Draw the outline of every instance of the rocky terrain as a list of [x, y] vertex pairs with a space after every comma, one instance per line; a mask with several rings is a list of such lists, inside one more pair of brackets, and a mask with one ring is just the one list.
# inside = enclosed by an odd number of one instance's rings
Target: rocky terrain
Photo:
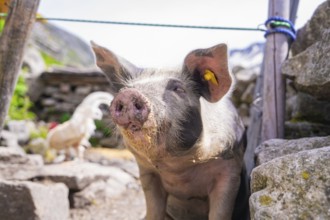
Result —
[[[98, 147], [85, 150], [84, 160], [75, 160], [67, 162], [54, 163], [54, 158], [49, 159], [49, 153], [37, 139], [32, 139], [31, 132], [49, 126], [49, 122], [58, 121], [64, 116], [70, 116], [76, 107], [87, 94], [96, 91], [107, 91], [107, 83], [103, 75], [95, 69], [93, 58], [89, 46], [78, 38], [48, 23], [37, 23], [24, 59], [24, 64], [28, 70], [29, 96], [34, 103], [39, 122], [26, 121], [20, 122], [9, 122], [1, 135], [0, 146], [0, 219], [55, 219], [89, 220], [94, 219], [143, 219], [145, 212], [145, 203], [138, 176], [138, 169], [133, 157], [126, 150], [113, 148], [122, 148], [120, 140], [116, 135], [104, 136], [101, 130], [97, 130], [93, 138], [99, 138]], [[330, 124], [330, 49], [330, 0], [321, 4], [307, 24], [298, 31], [296, 42], [292, 46], [291, 55], [282, 67], [282, 72], [287, 78], [287, 87], [285, 139], [274, 139], [266, 141], [256, 148], [255, 155], [256, 166], [251, 173], [251, 190], [250, 205], [251, 219], [330, 219]], [[253, 97], [263, 55], [263, 44], [256, 43], [247, 48], [231, 50], [230, 55], [231, 68], [237, 80], [237, 86], [233, 94], [233, 100], [246, 126], [250, 125], [250, 108], [258, 106]], [[107, 125], [111, 122], [105, 117], [101, 120]], [[63, 45], [71, 45], [63, 50]]]
[[0, 150], [0, 219], [74, 219], [142, 219], [145, 211], [142, 191], [138, 179], [138, 169], [134, 160], [128, 152], [124, 151], [117, 152], [117, 158], [112, 153], [111, 157], [107, 156], [109, 153], [92, 150], [87, 151], [85, 155], [85, 161], [78, 160], [56, 164], [45, 165], [40, 155], [28, 155], [23, 152], [11, 147], [1, 147]]
[[275, 139], [269, 140], [258, 146], [255, 153], [256, 165], [251, 174], [251, 186], [250, 209], [251, 219], [330, 219], [330, 171], [329, 167], [330, 149], [329, 123], [330, 115], [330, 66], [329, 62], [330, 48], [330, 1], [328, 0], [318, 7], [310, 21], [298, 31], [297, 40], [292, 46], [292, 56], [282, 65], [282, 73], [290, 79], [287, 97], [287, 109], [286, 136], [293, 140]]

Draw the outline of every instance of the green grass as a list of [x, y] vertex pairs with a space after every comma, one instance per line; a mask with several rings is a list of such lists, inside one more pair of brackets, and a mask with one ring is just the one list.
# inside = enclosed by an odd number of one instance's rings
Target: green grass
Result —
[[59, 61], [53, 57], [46, 53], [42, 51], [41, 50], [41, 55], [44, 61], [46, 66], [49, 67], [56, 65], [59, 66], [63, 66], [63, 64]]
[[29, 110], [33, 105], [28, 96], [26, 96], [26, 93], [28, 89], [24, 76], [23, 77], [20, 73], [10, 104], [8, 114], [11, 120], [30, 120], [35, 118], [36, 116], [34, 113]]

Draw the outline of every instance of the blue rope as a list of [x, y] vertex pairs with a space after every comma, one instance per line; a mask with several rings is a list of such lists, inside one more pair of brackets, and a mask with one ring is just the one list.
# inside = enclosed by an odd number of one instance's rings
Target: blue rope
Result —
[[291, 41], [295, 41], [296, 37], [296, 30], [294, 29], [294, 25], [291, 21], [278, 16], [273, 16], [275, 17], [270, 17], [270, 18], [266, 20], [265, 25], [268, 29], [266, 31], [264, 36], [266, 37], [271, 34], [278, 33], [280, 33], [286, 35]]

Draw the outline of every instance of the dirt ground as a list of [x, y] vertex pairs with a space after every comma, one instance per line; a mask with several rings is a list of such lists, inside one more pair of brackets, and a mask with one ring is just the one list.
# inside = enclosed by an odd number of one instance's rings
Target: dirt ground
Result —
[[[144, 219], [145, 215], [145, 202], [143, 192], [141, 187], [139, 183], [138, 187], [131, 188], [127, 189], [124, 193], [119, 196], [115, 198], [107, 199], [107, 201], [97, 201], [91, 205], [85, 207], [80, 209], [76, 208], [74, 209], [70, 209], [70, 220], [137, 220]], [[87, 150], [86, 154], [93, 157], [100, 157], [108, 159], [109, 161], [113, 161], [115, 159], [132, 161], [134, 158], [132, 154], [128, 150], [118, 149], [95, 148], [91, 148]]]
[[144, 198], [142, 190], [130, 189], [118, 198], [107, 201], [101, 204], [94, 204], [83, 209], [71, 209], [70, 214], [70, 219], [73, 220], [140, 220], [144, 218], [145, 214], [145, 205]]

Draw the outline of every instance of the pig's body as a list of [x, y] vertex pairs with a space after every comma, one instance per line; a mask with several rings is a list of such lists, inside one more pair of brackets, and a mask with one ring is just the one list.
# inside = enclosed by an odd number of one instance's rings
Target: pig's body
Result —
[[[147, 203], [147, 219], [198, 219], [223, 220], [232, 218], [235, 200], [240, 187], [246, 181], [241, 181], [244, 149], [242, 142], [244, 127], [228, 97], [232, 83], [232, 79], [227, 69], [227, 60], [223, 59], [227, 52], [226, 47], [222, 45], [206, 50], [194, 51], [187, 56], [182, 70], [174, 71], [144, 70], [133, 68], [131, 64], [127, 67], [111, 52], [94, 44], [94, 50], [98, 60], [98, 64], [110, 80], [117, 94], [112, 103], [110, 109], [113, 120], [122, 134], [126, 145], [136, 157], [140, 170], [140, 176]], [[204, 80], [203, 75], [206, 69], [210, 69], [214, 72], [216, 81]]]

